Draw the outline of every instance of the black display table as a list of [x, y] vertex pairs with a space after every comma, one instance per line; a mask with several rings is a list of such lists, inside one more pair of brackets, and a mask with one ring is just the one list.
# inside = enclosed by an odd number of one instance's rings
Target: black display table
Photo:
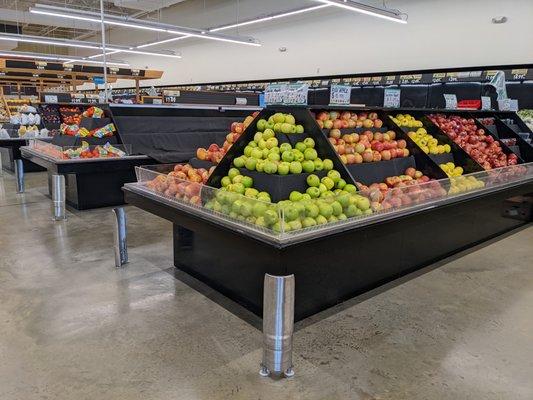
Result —
[[[46, 169], [41, 166], [26, 159], [21, 156], [20, 148], [27, 145], [29, 139], [21, 138], [13, 138], [9, 139], [0, 139], [0, 151], [2, 162], [1, 168], [13, 172], [15, 171], [15, 160], [22, 159], [24, 172], [36, 172], [45, 171]], [[53, 138], [41, 138], [38, 140], [47, 141], [51, 141]]]
[[134, 183], [124, 188], [126, 202], [170, 221], [174, 224], [174, 266], [188, 273], [260, 316], [262, 311], [264, 273], [275, 275], [294, 275], [296, 280], [295, 321], [303, 319], [355, 296], [527, 223], [521, 220], [505, 218], [502, 214], [505, 200], [520, 195], [533, 194], [533, 178], [522, 182], [480, 191], [388, 213], [375, 215], [327, 228], [275, 239], [223, 218], [216, 218], [204, 210], [184, 204], [177, 203], [147, 192]]
[[110, 206], [120, 205], [124, 203], [124, 197], [121, 188], [125, 183], [136, 181], [135, 166], [155, 163], [150, 157], [142, 155], [125, 156], [120, 158], [73, 160], [57, 160], [24, 146], [21, 150], [22, 157], [48, 170], [50, 192], [51, 190], [51, 176], [55, 174], [65, 175], [66, 203], [79, 210]]

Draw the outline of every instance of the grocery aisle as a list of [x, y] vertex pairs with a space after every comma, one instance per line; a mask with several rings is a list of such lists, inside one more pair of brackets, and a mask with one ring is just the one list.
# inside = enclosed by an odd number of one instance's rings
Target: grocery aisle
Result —
[[66, 399], [248, 399], [252, 398], [321, 399], [532, 399], [533, 387], [530, 377], [533, 355], [533, 269], [533, 227], [529, 227], [408, 282], [363, 301], [343, 305], [340, 311], [303, 327], [294, 335], [296, 378], [280, 380], [261, 379], [257, 373], [261, 352], [261, 334], [255, 328], [172, 276], [171, 224], [134, 208], [128, 208], [130, 263], [125, 269], [115, 270], [112, 249], [112, 221], [109, 209], [70, 213], [66, 222], [52, 223], [45, 174], [27, 174], [25, 195], [15, 195], [13, 176], [6, 173], [0, 179], [0, 386], [1, 400]]

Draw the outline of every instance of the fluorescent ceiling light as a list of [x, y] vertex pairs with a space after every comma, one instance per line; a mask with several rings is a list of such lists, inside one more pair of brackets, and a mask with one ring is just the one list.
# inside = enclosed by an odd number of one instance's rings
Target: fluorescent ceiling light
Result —
[[[58, 46], [80, 48], [103, 50], [103, 46], [99, 43], [87, 42], [63, 39], [51, 39], [39, 36], [23, 35], [4, 33], [0, 32], [0, 40], [4, 40], [37, 44], [55, 45]], [[161, 51], [155, 52], [135, 50], [125, 46], [111, 45], [107, 45], [105, 49], [114, 52], [123, 52], [127, 53], [149, 55], [162, 57], [181, 58], [181, 56], [167, 51]]]
[[290, 16], [309, 12], [328, 7], [331, 5], [329, 4], [324, 4], [315, 6], [301, 8], [279, 13], [273, 14], [244, 21], [232, 24], [220, 26], [215, 28], [208, 29], [209, 32], [215, 32], [229, 29], [237, 27], [245, 26], [268, 21], [282, 18]]
[[[92, 55], [87, 57], [89, 59], [97, 58], [102, 57], [103, 57], [104, 54], [103, 53], [99, 53], [99, 54]], [[115, 54], [121, 52], [119, 51], [110, 51], [105, 53], [106, 56]]]
[[[222, 35], [212, 34], [206, 31], [143, 20], [132, 18], [109, 15], [105, 15], [103, 19], [104, 24], [158, 32], [195, 37], [205, 39], [255, 46], [262, 46], [252, 38], [245, 38]], [[35, 7], [30, 7], [31, 13], [92, 22], [100, 23], [101, 19], [98, 13], [69, 9], [48, 5], [36, 4]]]
[[[13, 58], [26, 58], [46, 60], [62, 62], [67, 63], [78, 63], [103, 64], [103, 61], [93, 60], [83, 57], [76, 57], [65, 55], [58, 55], [38, 53], [28, 52], [0, 51], [0, 57]], [[109, 60], [106, 64], [110, 66], [129, 66], [127, 62]]]
[[176, 41], [188, 38], [189, 37], [188, 35], [186, 36], [174, 37], [162, 40], [157, 41], [155, 42], [151, 42], [136, 46], [137, 49], [142, 48], [154, 46]]
[[349, 0], [313, 0], [332, 6], [334, 6], [364, 14], [384, 19], [395, 22], [406, 24], [407, 20], [403, 19], [400, 13], [392, 10], [384, 9], [371, 6], [365, 4], [359, 3]]

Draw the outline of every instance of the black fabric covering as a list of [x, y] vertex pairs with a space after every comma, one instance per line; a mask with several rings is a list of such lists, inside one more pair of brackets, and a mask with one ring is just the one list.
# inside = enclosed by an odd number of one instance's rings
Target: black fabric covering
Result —
[[220, 113], [220, 116], [203, 118], [195, 117], [158, 115], [150, 116], [119, 116], [115, 115], [114, 119], [119, 131], [123, 143], [132, 145], [133, 154], [145, 154], [162, 163], [185, 162], [195, 156], [198, 147], [208, 147], [211, 143], [216, 143], [221, 146], [230, 130], [231, 123], [242, 119]]

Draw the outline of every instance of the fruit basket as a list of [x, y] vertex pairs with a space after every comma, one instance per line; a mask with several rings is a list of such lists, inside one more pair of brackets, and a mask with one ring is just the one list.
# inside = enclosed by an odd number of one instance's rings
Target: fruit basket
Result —
[[58, 146], [54, 144], [40, 140], [30, 140], [28, 146], [33, 152], [41, 154], [43, 156], [56, 161], [67, 161], [76, 160], [80, 161], [93, 160], [105, 160], [125, 157], [131, 155], [131, 146], [123, 144], [119, 145], [112, 145], [108, 143], [101, 145], [90, 145], [86, 142], [82, 142], [81, 146]]

